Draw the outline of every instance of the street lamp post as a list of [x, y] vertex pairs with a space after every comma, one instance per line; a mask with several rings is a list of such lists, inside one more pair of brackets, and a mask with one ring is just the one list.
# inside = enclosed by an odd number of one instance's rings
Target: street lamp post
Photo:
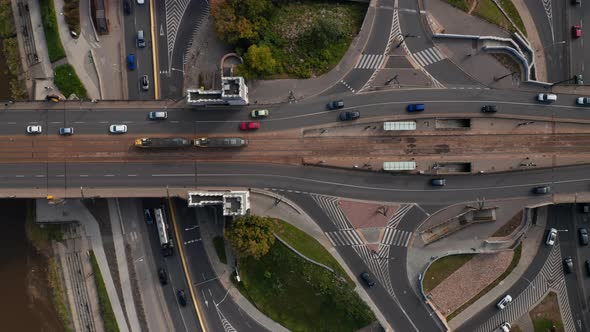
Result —
[[493, 80], [497, 82], [498, 81], [506, 77], [516, 74], [518, 72], [511, 72], [511, 73], [498, 77], [494, 76]]
[[417, 38], [418, 36], [413, 35], [409, 34], [405, 34], [402, 38], [400, 42], [396, 47], [397, 48], [399, 48], [405, 40], [405, 39], [410, 38]]

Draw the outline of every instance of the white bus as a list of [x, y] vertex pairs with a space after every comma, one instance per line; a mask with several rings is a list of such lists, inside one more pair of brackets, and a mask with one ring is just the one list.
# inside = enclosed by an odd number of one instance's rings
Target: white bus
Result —
[[173, 244], [169, 233], [169, 229], [168, 224], [166, 221], [165, 216], [161, 208], [156, 208], [154, 211], [155, 217], [155, 221], [157, 228], [160, 242], [164, 256], [168, 256], [172, 255], [173, 251], [172, 250]]

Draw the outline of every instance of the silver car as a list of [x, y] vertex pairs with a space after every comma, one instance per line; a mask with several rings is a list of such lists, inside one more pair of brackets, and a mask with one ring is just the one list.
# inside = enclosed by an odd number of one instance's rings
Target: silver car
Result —
[[546, 243], [547, 245], [552, 246], [554, 245], [557, 237], [557, 231], [555, 228], [551, 228], [547, 236]]
[[42, 126], [40, 125], [29, 125], [28, 127], [27, 125], [26, 132], [29, 134], [41, 134], [42, 132]]
[[512, 302], [512, 298], [510, 295], [506, 295], [505, 297], [500, 300], [497, 304], [497, 308], [501, 310], [505, 308], [508, 304]]
[[126, 133], [127, 131], [127, 125], [121, 124], [114, 124], [109, 127], [109, 132], [115, 134], [119, 134]]
[[582, 105], [586, 106], [590, 105], [590, 97], [578, 97], [576, 101], [576, 102], [578, 105]]
[[149, 89], [149, 79], [147, 75], [143, 75], [141, 78], [140, 83], [141, 81], [141, 89], [144, 91], [148, 91]]

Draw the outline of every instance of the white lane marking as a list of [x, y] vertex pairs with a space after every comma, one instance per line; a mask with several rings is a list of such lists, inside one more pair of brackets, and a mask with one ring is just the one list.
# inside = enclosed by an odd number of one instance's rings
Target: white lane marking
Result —
[[192, 177], [196, 175], [194, 174], [153, 174], [150, 176], [155, 177]]
[[58, 174], [60, 175], [55, 175], [55, 177], [65, 177], [65, 175], [63, 174]]
[[63, 123], [59, 121], [56, 121], [52, 122], [49, 123], [53, 124], [59, 124]]
[[133, 121], [124, 121], [121, 123], [128, 124], [133, 123]]
[[80, 124], [84, 124], [87, 122], [78, 121], [73, 123]]
[[8, 124], [18, 124], [15, 122], [8, 122]]
[[126, 176], [131, 177], [135, 177], [138, 175], [134, 174], [129, 174]]
[[78, 175], [81, 177], [88, 177], [88, 175]]
[[46, 176], [44, 175], [35, 175], [35, 177], [39, 178], [43, 178]]
[[113, 177], [116, 175], [110, 174], [105, 174], [104, 177]]
[[19, 178], [23, 178], [26, 176], [24, 175], [15, 175], [15, 177]]
[[102, 124], [106, 124], [110, 122], [106, 121], [101, 121], [98, 123]]

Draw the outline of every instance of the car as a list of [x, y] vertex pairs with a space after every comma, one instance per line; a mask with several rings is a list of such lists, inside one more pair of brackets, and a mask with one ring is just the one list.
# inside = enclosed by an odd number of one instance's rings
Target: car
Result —
[[153, 225], [153, 218], [150, 209], [146, 208], [144, 210], [144, 218], [147, 224], [151, 225], [152, 223]]
[[410, 112], [417, 112], [424, 111], [425, 109], [425, 105], [423, 104], [409, 104], [407, 107], [407, 111]]
[[579, 231], [579, 237], [580, 245], [584, 246], [588, 245], [589, 241], [588, 230], [585, 228], [580, 228]]
[[159, 280], [162, 285], [164, 285], [168, 284], [168, 275], [165, 269], [164, 268], [160, 268], [159, 270], [158, 268], [158, 274]]
[[543, 102], [547, 103], [554, 102], [557, 100], [557, 95], [553, 94], [542, 93], [538, 94], [537, 99], [539, 102]]
[[574, 5], [581, 5], [581, 0], [571, 0], [571, 4]]
[[590, 213], [590, 204], [582, 204], [581, 208], [581, 212], [584, 213]]
[[121, 124], [114, 124], [115, 125], [111, 125], [109, 128], [110, 133], [117, 134], [119, 134], [126, 133], [128, 128], [127, 129], [127, 125]]
[[72, 127], [63, 127], [59, 129], [59, 135], [65, 136], [69, 136], [74, 134], [74, 128]]
[[327, 104], [327, 108], [331, 110], [338, 109], [340, 109], [344, 107], [344, 101], [342, 100], [337, 100], [335, 101], [331, 101], [331, 102]]
[[187, 305], [187, 299], [184, 291], [182, 290], [178, 290], [177, 292], [177, 296], [179, 304], [184, 307], [185, 306]]
[[436, 179], [431, 179], [430, 182], [431, 186], [445, 186], [446, 184], [446, 179], [442, 178], [434, 178]]
[[53, 95], [47, 95], [45, 98], [46, 101], [51, 101], [57, 103], [60, 101], [60, 97], [57, 95], [51, 94]]
[[499, 301], [496, 306], [499, 310], [503, 310], [508, 304], [512, 302], [512, 297], [509, 295], [507, 295]]
[[582, 74], [579, 74], [574, 76], [574, 80], [576, 85], [584, 85], [583, 76]]
[[339, 119], [342, 121], [346, 121], [355, 120], [360, 118], [360, 112], [356, 111], [348, 111], [344, 112], [341, 112], [339, 115]]
[[494, 105], [486, 105], [482, 107], [481, 112], [486, 113], [496, 113], [497, 111], [497, 107]]
[[140, 80], [141, 88], [144, 91], [148, 91], [149, 89], [149, 80], [148, 75], [143, 75]]
[[265, 117], [269, 116], [269, 110], [265, 109], [260, 109], [262, 110], [252, 110], [251, 115], [252, 118]]
[[137, 3], [141, 5], [144, 4], [144, 0], [137, 0]]
[[501, 332], [509, 332], [511, 328], [511, 324], [507, 322], [503, 322], [498, 328]]
[[569, 256], [564, 259], [564, 267], [565, 273], [570, 274], [573, 272], [573, 267], [574, 269], [572, 257], [570, 256]]
[[577, 104], [580, 105], [589, 106], [590, 104], [590, 97], [578, 97], [576, 101]]
[[29, 125], [28, 127], [27, 125], [26, 132], [29, 134], [41, 134], [42, 132], [42, 126], [40, 125]]
[[376, 283], [369, 273], [365, 271], [360, 274], [360, 276], [364, 283], [370, 288], [374, 287]]
[[260, 128], [260, 122], [256, 121], [246, 121], [240, 123], [240, 128], [243, 132], [244, 131], [256, 130]]
[[556, 229], [555, 228], [551, 228], [548, 233], [546, 240], [546, 245], [553, 246], [555, 243], [557, 236], [558, 233]]
[[131, 71], [135, 70], [136, 66], [135, 54], [129, 54], [127, 57], [127, 66], [130, 71]]
[[586, 270], [589, 277], [590, 275], [590, 260], [586, 260], [585, 262]]
[[123, 0], [123, 9], [124, 15], [131, 15], [132, 11], [131, 9], [131, 5], [129, 0]]
[[146, 45], [144, 35], [144, 31], [142, 30], [138, 30], [137, 35], [137, 47], [140, 48], [144, 48]]
[[551, 187], [549, 186], [541, 186], [537, 187], [534, 187], [532, 190], [533, 193], [537, 195], [542, 195], [549, 194], [551, 191]]
[[163, 111], [151, 111], [153, 112], [149, 112], [148, 117], [151, 120], [163, 120], [167, 119], [167, 112]]
[[575, 38], [580, 38], [582, 35], [582, 29], [580, 25], [576, 25], [572, 26], [572, 36]]

